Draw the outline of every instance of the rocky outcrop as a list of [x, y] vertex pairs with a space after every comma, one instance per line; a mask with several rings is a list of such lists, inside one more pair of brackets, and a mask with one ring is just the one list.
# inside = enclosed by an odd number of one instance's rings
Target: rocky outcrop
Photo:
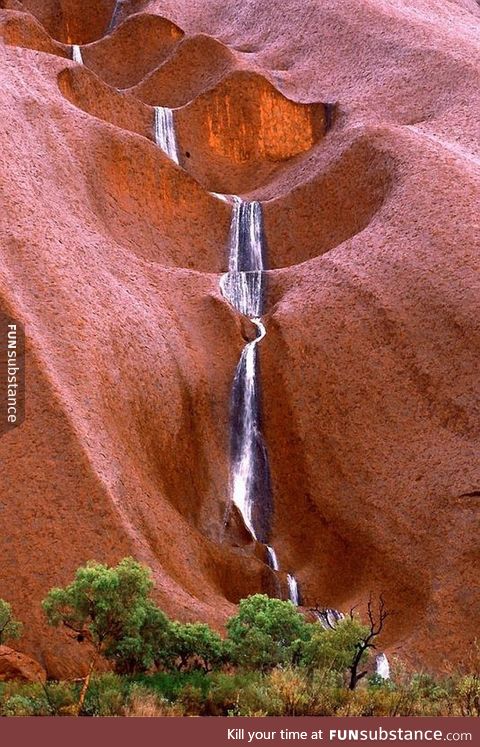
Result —
[[39, 682], [41, 683], [46, 681], [46, 672], [38, 662], [31, 658], [6, 646], [2, 645], [0, 648], [0, 681], [18, 680], [31, 683]]
[[[79, 646], [46, 627], [39, 604], [50, 587], [68, 582], [77, 566], [91, 558], [110, 563], [130, 554], [152, 566], [158, 601], [170, 615], [221, 625], [242, 596], [271, 588], [271, 573], [233, 515], [224, 526], [228, 498], [229, 408], [232, 378], [244, 342], [245, 326], [221, 296], [218, 279], [227, 266], [226, 246], [231, 207], [207, 191], [237, 191], [263, 201], [268, 255], [267, 335], [260, 348], [264, 432], [269, 451], [275, 512], [272, 539], [282, 568], [298, 577], [305, 603], [345, 609], [381, 592], [393, 611], [382, 645], [425, 669], [443, 670], [458, 663], [478, 632], [478, 600], [476, 585], [480, 437], [477, 363], [480, 350], [477, 207], [480, 194], [479, 49], [480, 8], [473, 0], [439, 3], [435, 0], [250, 2], [247, 10], [230, 0], [124, 2], [112, 26], [114, 3], [3, 1], [0, 21], [0, 181], [0, 309], [23, 321], [27, 332], [27, 419], [0, 439], [1, 485], [0, 589], [25, 624], [24, 651], [44, 662], [50, 674], [69, 677], [81, 669]], [[153, 142], [153, 106], [176, 106], [181, 167], [174, 165]], [[66, 60], [72, 43], [83, 45], [85, 67]]]

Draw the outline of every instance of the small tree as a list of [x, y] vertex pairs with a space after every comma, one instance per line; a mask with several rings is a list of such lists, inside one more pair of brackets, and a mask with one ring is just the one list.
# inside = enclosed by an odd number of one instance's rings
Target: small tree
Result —
[[152, 638], [165, 627], [164, 617], [160, 611], [156, 611], [149, 595], [153, 586], [149, 569], [130, 558], [125, 558], [114, 568], [93, 561], [78, 569], [73, 582], [66, 587], [52, 589], [43, 602], [43, 607], [50, 625], [63, 626], [80, 642], [90, 644], [92, 651], [89, 667], [82, 686], [77, 713], [81, 712], [92, 674], [98, 658], [103, 655], [131, 668], [133, 662], [147, 663], [151, 652]]
[[152, 602], [147, 600], [145, 604], [145, 614], [144, 619], [139, 628], [132, 633], [123, 635], [120, 639], [112, 643], [104, 653], [107, 658], [114, 660], [116, 671], [121, 674], [130, 674], [146, 671], [152, 667], [159, 658], [166, 659], [171, 658], [172, 642], [171, 623], [163, 612]]
[[[355, 652], [349, 667], [350, 675], [349, 689], [354, 690], [359, 680], [367, 675], [366, 669], [360, 672], [359, 669], [368, 656], [370, 649], [377, 649], [374, 640], [382, 632], [386, 620], [390, 613], [386, 609], [384, 598], [380, 594], [377, 610], [375, 610], [372, 599], [372, 594], [370, 596], [367, 607], [368, 625], [365, 626], [365, 630], [355, 645]], [[350, 609], [350, 620], [354, 621], [354, 609]]]
[[21, 622], [17, 621], [13, 617], [11, 606], [10, 604], [2, 599], [0, 599], [0, 645], [4, 645], [8, 641], [21, 637], [23, 627]]
[[[371, 650], [376, 648], [374, 640], [382, 631], [385, 621], [389, 614], [386, 610], [384, 600], [381, 595], [375, 612], [371, 594], [367, 606], [368, 623], [364, 625], [355, 614], [355, 608], [351, 608], [349, 616], [338, 621], [327, 629], [318, 625], [310, 640], [304, 647], [301, 662], [310, 669], [317, 668], [329, 669], [340, 673], [349, 672], [349, 689], [354, 690], [359, 680], [367, 675], [367, 670], [361, 669], [367, 662]], [[320, 612], [318, 605], [312, 612]]]
[[201, 668], [208, 672], [220, 666], [223, 661], [224, 653], [224, 645], [221, 637], [206, 624], [200, 623], [188, 623], [184, 624], [177, 622], [171, 624], [170, 635], [170, 665], [175, 665], [179, 660], [181, 669], [194, 668]]
[[226, 649], [233, 662], [247, 668], [267, 670], [277, 665], [292, 663], [301, 645], [310, 638], [313, 626], [307, 622], [290, 601], [285, 601], [258, 594], [240, 601], [238, 613], [227, 622], [228, 637], [226, 643]]

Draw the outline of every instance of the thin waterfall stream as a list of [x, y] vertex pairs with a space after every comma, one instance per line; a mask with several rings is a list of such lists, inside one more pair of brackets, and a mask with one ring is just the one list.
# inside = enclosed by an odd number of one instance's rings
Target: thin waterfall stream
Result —
[[[261, 542], [265, 545], [267, 563], [275, 573], [281, 570], [276, 551], [269, 543], [273, 510], [273, 504], [267, 448], [262, 434], [259, 371], [256, 348], [266, 335], [266, 329], [261, 319], [264, 308], [266, 250], [264, 237], [262, 205], [257, 201], [243, 201], [238, 196], [213, 193], [218, 198], [233, 205], [229, 239], [229, 257], [228, 272], [221, 277], [220, 284], [222, 294], [237, 311], [249, 318], [256, 328], [256, 337], [245, 346], [236, 369], [232, 391], [231, 448], [231, 499], [241, 514], [246, 528], [254, 540]], [[336, 609], [315, 610], [315, 617], [324, 628], [333, 630], [345, 616]], [[292, 573], [287, 573], [288, 594], [291, 602], [298, 607], [301, 603], [301, 595], [298, 581]], [[376, 674], [383, 679], [389, 679], [389, 664], [386, 656], [383, 652], [376, 657]]]
[[122, 8], [123, 0], [117, 0], [114, 6], [110, 22], [106, 33], [109, 34], [113, 31], [117, 24], [118, 17], [120, 12]]
[[72, 54], [72, 60], [80, 64], [83, 64], [83, 60], [82, 53], [80, 45], [74, 44], [73, 43], [71, 52]]
[[155, 142], [173, 162], [179, 165], [179, 158], [177, 141], [174, 123], [174, 119], [173, 110], [166, 107], [154, 106], [154, 132]]
[[[266, 335], [266, 330], [261, 318], [264, 304], [266, 251], [264, 238], [262, 206], [259, 201], [243, 201], [238, 197], [216, 194], [218, 198], [233, 203], [229, 242], [229, 259], [228, 272], [221, 278], [220, 285], [223, 295], [236, 310], [250, 319], [257, 329], [256, 337], [244, 347], [235, 373], [232, 391], [231, 448], [231, 497], [253, 539], [265, 545], [267, 563], [274, 572], [279, 572], [280, 566], [276, 552], [269, 542], [273, 512], [273, 504], [267, 448], [262, 434], [259, 371], [257, 355], [257, 347]], [[297, 581], [292, 574], [287, 574], [289, 599], [297, 606], [300, 602], [300, 595]]]

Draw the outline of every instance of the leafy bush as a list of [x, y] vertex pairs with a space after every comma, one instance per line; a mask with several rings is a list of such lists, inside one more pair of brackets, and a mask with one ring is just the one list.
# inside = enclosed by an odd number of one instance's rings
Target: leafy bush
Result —
[[101, 717], [111, 717], [123, 715], [124, 705], [127, 699], [128, 693], [128, 684], [119, 676], [113, 673], [106, 673], [91, 680], [89, 688], [86, 694], [85, 702], [82, 711], [83, 715]]
[[200, 668], [207, 672], [219, 667], [223, 661], [224, 651], [223, 641], [220, 636], [207, 625], [202, 623], [186, 624], [175, 622], [170, 625], [168, 650], [169, 656], [169, 664], [171, 668], [177, 667], [181, 670]]
[[26, 717], [40, 715], [49, 715], [47, 705], [47, 712], [42, 712], [42, 703], [34, 699], [20, 695], [13, 695], [4, 703], [2, 710], [2, 715], [13, 717]]
[[238, 613], [227, 622], [228, 639], [225, 646], [227, 654], [233, 662], [245, 668], [265, 671], [279, 664], [288, 665], [296, 659], [304, 642], [309, 640], [313, 626], [307, 622], [291, 602], [270, 598], [265, 595], [257, 594], [240, 601]]
[[21, 622], [14, 619], [10, 604], [2, 599], [0, 599], [0, 645], [4, 644], [8, 641], [21, 637], [23, 627]]
[[64, 588], [53, 588], [43, 602], [43, 608], [50, 624], [54, 626], [63, 625], [68, 631], [73, 633], [79, 642], [88, 642], [93, 648], [89, 669], [79, 696], [78, 713], [82, 710], [91, 677], [98, 657], [102, 656], [115, 661], [120, 670], [125, 671], [148, 668], [154, 662], [154, 653], [163, 646], [169, 625], [166, 616], [148, 599], [153, 586], [150, 569], [138, 563], [132, 558], [125, 558], [114, 568], [91, 561], [77, 570], [73, 582]]
[[172, 660], [172, 635], [171, 624], [165, 614], [149, 600], [144, 600], [143, 619], [137, 628], [125, 633], [118, 641], [112, 643], [106, 651], [106, 657], [114, 660], [116, 671], [123, 674], [148, 671], [156, 662]]
[[262, 674], [255, 672], [229, 674], [218, 672], [210, 676], [211, 682], [206, 708], [208, 715], [215, 716], [227, 716], [246, 715], [242, 711], [240, 702], [242, 697], [248, 699], [250, 693], [262, 683], [263, 679]]
[[[53, 588], [43, 602], [43, 608], [50, 624], [54, 626], [63, 625], [76, 635], [77, 640], [90, 642], [96, 650], [107, 658], [118, 659], [140, 658], [144, 653], [142, 646], [149, 643], [153, 634], [151, 628], [159, 628], [161, 632], [166, 624], [165, 617], [148, 598], [153, 586], [149, 569], [130, 558], [125, 558], [115, 568], [92, 562], [78, 569], [73, 582], [64, 588]], [[147, 641], [142, 636], [142, 632], [146, 633]]]
[[[368, 628], [360, 623], [357, 619], [348, 617], [338, 622], [334, 629], [325, 630], [322, 626], [317, 625], [309, 641], [304, 645], [301, 658], [301, 663], [310, 670], [317, 669], [326, 669], [341, 673], [345, 672], [351, 665], [360, 642], [368, 632]], [[369, 654], [368, 650], [363, 653], [360, 661], [362, 665], [366, 663]]]
[[150, 675], [137, 675], [133, 678], [129, 678], [129, 681], [132, 686], [136, 684], [153, 692], [160, 697], [168, 700], [172, 702], [176, 700], [179, 694], [186, 686], [190, 685], [201, 690], [203, 697], [206, 697], [209, 691], [211, 683], [211, 679], [202, 670], [194, 670], [186, 673], [177, 671], [173, 672], [160, 672]]
[[72, 683], [53, 681], [46, 683], [43, 687], [44, 694], [49, 706], [51, 715], [56, 716], [71, 716], [75, 714], [76, 706], [78, 699], [78, 686]]
[[472, 674], [461, 677], [455, 684], [453, 691], [453, 700], [458, 709], [458, 715], [466, 717], [480, 717], [480, 674]]

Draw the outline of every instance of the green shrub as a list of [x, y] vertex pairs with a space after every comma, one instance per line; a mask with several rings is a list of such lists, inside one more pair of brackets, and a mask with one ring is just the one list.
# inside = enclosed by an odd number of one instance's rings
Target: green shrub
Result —
[[176, 667], [181, 670], [196, 669], [202, 669], [207, 672], [220, 667], [223, 661], [224, 653], [224, 646], [221, 637], [207, 625], [202, 623], [186, 624], [175, 622], [170, 625], [169, 636], [169, 659], [168, 664], [171, 669]]
[[156, 608], [149, 596], [153, 587], [150, 569], [138, 563], [132, 558], [124, 558], [116, 567], [110, 567], [92, 561], [77, 570], [73, 582], [64, 588], [55, 588], [50, 591], [42, 604], [49, 623], [54, 626], [64, 626], [69, 633], [73, 633], [79, 642], [89, 644], [91, 649], [89, 669], [79, 695], [78, 714], [82, 711], [91, 677], [99, 657], [103, 656], [114, 661], [121, 671], [145, 670], [153, 664], [155, 652], [163, 646], [169, 624], [164, 614]]
[[39, 683], [27, 683], [12, 680], [6, 683], [2, 691], [1, 713], [5, 716], [48, 716], [55, 715], [46, 696], [44, 686]]
[[[306, 642], [303, 648], [301, 659], [302, 664], [311, 671], [315, 669], [330, 670], [339, 673], [344, 673], [351, 665], [360, 642], [368, 633], [368, 628], [360, 623], [360, 621], [354, 618], [347, 617], [337, 623], [334, 629], [325, 630], [321, 625], [315, 625], [315, 629], [309, 641]], [[363, 666], [367, 661], [369, 654], [368, 650], [363, 653], [360, 662]]]
[[455, 715], [467, 717], [480, 717], [480, 674], [470, 674], [459, 677], [453, 684], [451, 698], [454, 705]]
[[206, 709], [209, 716], [224, 716], [241, 715], [240, 708], [240, 699], [251, 687], [261, 683], [263, 679], [261, 674], [257, 672], [240, 673], [228, 674], [219, 672], [210, 675], [210, 687], [207, 699]]
[[204, 714], [205, 708], [205, 698], [201, 688], [189, 683], [179, 690], [176, 700], [177, 705], [179, 705], [185, 715], [190, 716], [200, 716]]
[[228, 637], [224, 647], [232, 662], [244, 668], [265, 671], [280, 664], [291, 664], [297, 657], [303, 643], [310, 638], [313, 626], [307, 622], [291, 602], [270, 598], [265, 595], [257, 594], [240, 601], [238, 613], [227, 622]]
[[50, 624], [54, 626], [64, 625], [81, 642], [85, 641], [92, 644], [97, 654], [113, 660], [124, 670], [133, 670], [137, 667], [146, 668], [153, 663], [153, 642], [157, 647], [168, 626], [167, 619], [148, 597], [153, 587], [150, 570], [130, 558], [125, 558], [115, 568], [91, 561], [77, 570], [73, 582], [64, 588], [53, 588], [43, 602], [43, 608]]
[[41, 705], [36, 700], [20, 695], [14, 695], [7, 699], [2, 708], [2, 715], [10, 717], [24, 717], [40, 715], [50, 715], [48, 711], [48, 704], [46, 713], [42, 713]]
[[102, 675], [92, 678], [86, 696], [82, 714], [88, 716], [106, 717], [121, 716], [128, 696], [128, 683], [121, 677], [113, 673], [107, 673]]
[[79, 686], [72, 683], [51, 681], [45, 684], [43, 688], [44, 694], [50, 708], [51, 715], [58, 716], [71, 716], [75, 714], [76, 706], [78, 699]]
[[2, 599], [0, 599], [0, 645], [4, 644], [8, 641], [21, 637], [23, 627], [21, 622], [14, 619], [12, 612], [11, 605]]
[[149, 675], [144, 674], [129, 678], [129, 688], [137, 685], [154, 692], [157, 695], [172, 702], [176, 700], [182, 689], [189, 685], [199, 689], [204, 697], [208, 694], [211, 682], [210, 678], [202, 670], [194, 670], [190, 672], [159, 672]]

